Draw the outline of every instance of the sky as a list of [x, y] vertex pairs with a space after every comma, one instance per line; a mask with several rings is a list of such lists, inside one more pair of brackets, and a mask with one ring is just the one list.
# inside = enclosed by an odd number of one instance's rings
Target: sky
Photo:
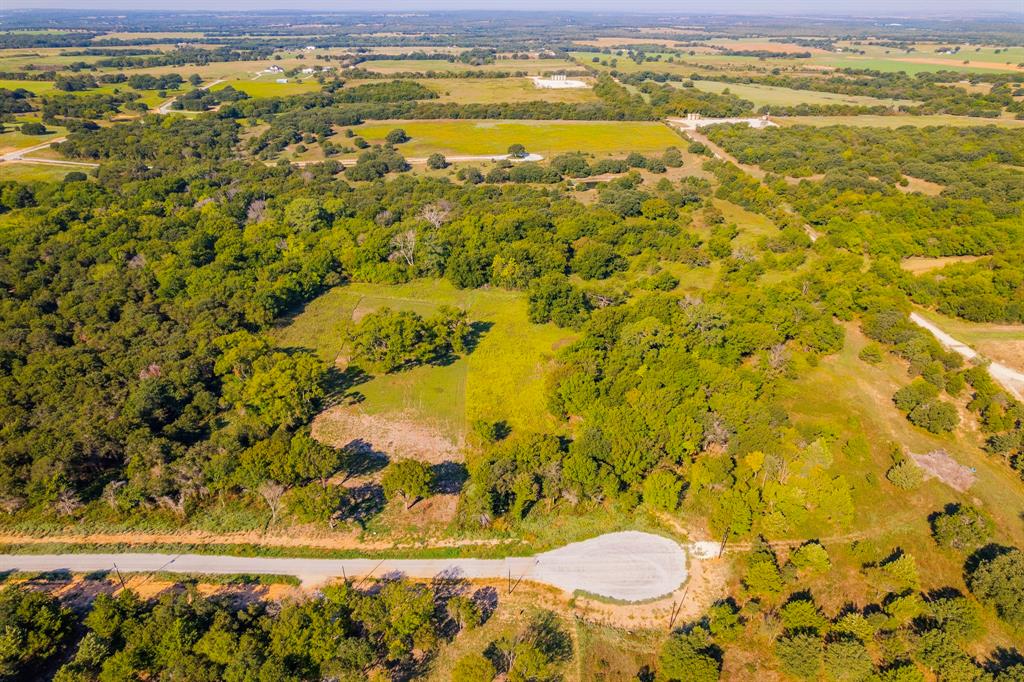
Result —
[[1024, 19], [1024, 0], [717, 0], [713, 2], [686, 2], [682, 0], [633, 0], [625, 3], [620, 0], [379, 0], [369, 5], [363, 0], [0, 0], [0, 10], [7, 8], [132, 9], [219, 10], [261, 10], [278, 9], [347, 11], [388, 10], [396, 11], [466, 9], [509, 10], [667, 12], [682, 14], [718, 13], [797, 14], [866, 14], [924, 16], [943, 14], [976, 14], [991, 12], [1017, 13]]

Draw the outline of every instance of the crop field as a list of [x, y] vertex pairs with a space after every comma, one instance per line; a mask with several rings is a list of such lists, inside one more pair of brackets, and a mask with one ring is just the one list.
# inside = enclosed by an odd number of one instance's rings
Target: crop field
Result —
[[662, 151], [670, 146], [683, 146], [684, 142], [665, 125], [655, 122], [528, 121], [463, 120], [405, 121], [370, 122], [351, 129], [370, 143], [381, 143], [390, 130], [402, 127], [412, 140], [397, 147], [407, 157], [426, 156], [434, 152], [453, 155], [496, 155], [505, 153], [511, 144], [522, 143], [529, 152], [548, 156], [573, 151], [581, 151], [599, 154], [622, 154], [634, 151], [649, 153]]
[[527, 321], [525, 297], [521, 293], [498, 290], [458, 290], [444, 280], [421, 280], [398, 286], [357, 284], [333, 289], [306, 306], [304, 310], [274, 332], [280, 346], [312, 348], [322, 359], [332, 362], [346, 354], [346, 336], [354, 321], [384, 306], [430, 316], [441, 304], [466, 309], [470, 320], [487, 326], [473, 352], [446, 366], [422, 366], [398, 373], [379, 375], [353, 389], [365, 397], [358, 407], [369, 415], [401, 415], [458, 441], [464, 435], [466, 425], [476, 419], [503, 420], [515, 428], [558, 428], [546, 410], [544, 395], [544, 369], [558, 347], [571, 340], [574, 334], [551, 325], [533, 325]]
[[694, 79], [693, 84], [696, 89], [708, 92], [721, 93], [726, 90], [737, 96], [750, 101], [756, 106], [791, 106], [803, 104], [878, 106], [914, 105], [914, 100], [892, 99], [883, 99], [866, 96], [848, 95], [754, 84], [730, 83]]

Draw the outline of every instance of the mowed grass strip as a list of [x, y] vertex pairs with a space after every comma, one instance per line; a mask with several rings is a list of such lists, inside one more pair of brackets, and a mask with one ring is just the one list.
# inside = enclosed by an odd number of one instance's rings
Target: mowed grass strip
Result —
[[479, 79], [423, 79], [418, 82], [439, 94], [439, 101], [446, 102], [473, 103], [498, 103], [532, 101], [566, 102], [571, 103], [594, 102], [599, 100], [591, 88], [571, 89], [543, 89], [536, 87], [530, 78], [511, 78]]
[[448, 155], [494, 155], [506, 153], [510, 144], [521, 143], [530, 152], [548, 157], [561, 153], [579, 151], [601, 154], [622, 154], [634, 151], [645, 153], [661, 152], [670, 146], [682, 147], [685, 141], [660, 122], [581, 121], [506, 121], [484, 120], [445, 120], [441, 121], [402, 121], [370, 122], [353, 128], [354, 132], [373, 144], [383, 142], [388, 132], [396, 128], [404, 129], [411, 139], [397, 147], [406, 157], [421, 157], [436, 152]]
[[360, 63], [358, 67], [372, 72], [388, 74], [394, 73], [415, 72], [424, 73], [429, 71], [440, 72], [484, 71], [497, 72], [524, 72], [530, 75], [537, 75], [547, 72], [578, 68], [572, 61], [557, 59], [530, 59], [526, 60], [506, 59], [498, 59], [495, 63], [476, 66], [457, 61], [453, 62], [444, 60], [386, 59], [384, 60], [373, 60]]

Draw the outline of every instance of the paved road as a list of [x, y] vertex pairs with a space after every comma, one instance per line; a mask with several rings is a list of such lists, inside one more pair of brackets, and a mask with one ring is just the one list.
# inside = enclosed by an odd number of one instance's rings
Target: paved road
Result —
[[185, 573], [226, 574], [273, 574], [298, 576], [305, 584], [318, 584], [337, 577], [380, 576], [396, 572], [415, 578], [431, 578], [442, 573], [469, 578], [520, 578], [552, 585], [570, 593], [578, 590], [625, 601], [640, 601], [660, 597], [675, 591], [687, 578], [686, 551], [673, 540], [648, 533], [629, 531], [608, 534], [533, 556], [490, 560], [470, 559], [396, 560], [353, 559], [349, 560], [306, 559], [129, 553], [123, 554], [0, 555], [0, 570], [44, 571], [65, 570], [80, 572], [110, 570], [116, 565], [121, 572], [167, 571]]
[[[912, 311], [910, 315], [911, 321], [932, 333], [943, 346], [959, 354], [967, 360], [972, 360], [980, 356], [975, 350], [966, 344], [956, 339], [919, 314]], [[988, 370], [994, 380], [1002, 386], [1018, 400], [1024, 400], [1024, 374], [1011, 368], [996, 362], [989, 362]]]
[[57, 137], [42, 143], [9, 152], [0, 156], [0, 162], [15, 162], [24, 163], [47, 164], [66, 166], [77, 166], [93, 168], [99, 165], [95, 163], [57, 159], [35, 158], [25, 156], [66, 140], [66, 137]]

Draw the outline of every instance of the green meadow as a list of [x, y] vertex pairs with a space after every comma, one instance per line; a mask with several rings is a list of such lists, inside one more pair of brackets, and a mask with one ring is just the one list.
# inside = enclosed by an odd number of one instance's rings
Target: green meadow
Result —
[[351, 129], [372, 144], [383, 142], [388, 132], [396, 128], [404, 129], [411, 139], [397, 147], [406, 157], [421, 157], [437, 151], [447, 155], [496, 155], [506, 153], [510, 144], [521, 143], [530, 152], [546, 156], [573, 151], [581, 151], [599, 154], [620, 154], [636, 151], [645, 153], [660, 152], [670, 146], [683, 146], [683, 141], [665, 125], [655, 122], [581, 121], [436, 120], [432, 121], [402, 121], [370, 122]]
[[721, 93], [726, 90], [737, 96], [750, 101], [756, 106], [793, 106], [801, 104], [872, 106], [914, 105], [914, 100], [883, 99], [866, 96], [847, 95], [754, 84], [730, 83], [694, 79], [693, 84], [696, 89], [707, 92]]

